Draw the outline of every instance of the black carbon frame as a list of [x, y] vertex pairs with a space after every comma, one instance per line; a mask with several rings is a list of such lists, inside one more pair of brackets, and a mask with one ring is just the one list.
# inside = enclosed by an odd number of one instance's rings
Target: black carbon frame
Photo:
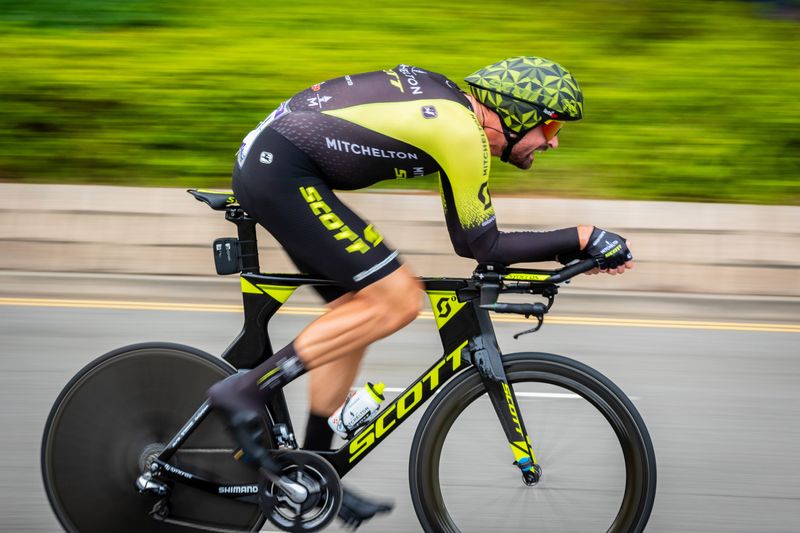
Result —
[[[512, 442], [518, 423], [524, 433], [524, 426], [521, 419], [514, 419], [509, 413], [501, 383], [508, 383], [503, 370], [501, 357], [488, 311], [480, 307], [481, 301], [487, 298], [472, 280], [456, 278], [421, 278], [426, 291], [453, 293], [461, 307], [438, 329], [444, 352], [423, 374], [392, 402], [383, 408], [380, 415], [371, 423], [357, 432], [340, 449], [328, 452], [317, 452], [331, 463], [341, 477], [347, 473], [434, 395], [447, 381], [476, 362], [509, 442]], [[223, 354], [223, 358], [238, 369], [253, 368], [273, 354], [267, 327], [269, 322], [283, 303], [265, 291], [260, 293], [243, 293], [244, 323], [241, 331]], [[220, 487], [245, 485], [215, 483], [194, 474], [169, 467], [168, 461], [183, 443], [207, 416], [209, 409], [206, 401], [181, 429], [158, 457], [158, 475], [218, 495]], [[304, 285], [324, 285], [332, 282], [305, 275], [242, 273], [241, 278], [252, 286], [284, 287], [288, 290]], [[290, 433], [294, 433], [283, 391], [277, 391], [267, 405], [269, 435], [276, 424], [285, 424]], [[224, 494], [224, 496], [246, 499], [245, 495]], [[487, 365], [495, 374], [488, 373], [482, 368]]]

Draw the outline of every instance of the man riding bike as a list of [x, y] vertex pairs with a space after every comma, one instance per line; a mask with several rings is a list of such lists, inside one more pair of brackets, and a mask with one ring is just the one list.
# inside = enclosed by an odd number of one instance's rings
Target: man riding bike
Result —
[[[376, 228], [352, 212], [332, 191], [359, 189], [386, 179], [438, 177], [448, 231], [456, 254], [481, 261], [504, 264], [556, 260], [566, 263], [582, 257], [596, 257], [603, 273], [620, 274], [634, 265], [624, 238], [592, 226], [580, 226], [544, 232], [499, 232], [488, 188], [491, 155], [525, 170], [531, 167], [536, 153], [559, 147], [558, 132], [564, 123], [583, 118], [583, 96], [577, 81], [560, 65], [539, 57], [514, 57], [486, 67], [467, 77], [468, 94], [445, 76], [402, 64], [387, 70], [344, 76], [314, 85], [288, 99], [246, 136], [238, 152], [233, 175], [233, 188], [240, 205], [278, 240], [301, 271], [337, 281], [337, 286], [318, 287], [330, 310], [307, 326], [292, 342], [256, 368], [221, 381], [208, 390], [211, 404], [225, 413], [245, 454], [256, 458], [264, 453], [256, 441], [268, 395], [310, 370], [310, 411], [304, 448], [316, 451], [331, 448], [333, 433], [326, 422], [347, 395], [368, 345], [400, 329], [416, 318], [421, 306], [421, 285]], [[392, 507], [374, 503], [346, 491], [340, 516], [352, 526]]]

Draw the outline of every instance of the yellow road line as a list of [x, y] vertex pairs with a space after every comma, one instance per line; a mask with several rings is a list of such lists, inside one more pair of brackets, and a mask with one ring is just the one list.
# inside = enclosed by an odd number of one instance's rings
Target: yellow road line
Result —
[[[552, 316], [547, 318], [547, 324], [630, 327], [686, 329], [794, 333], [800, 333], [800, 324], [725, 322], [695, 321], [648, 319], [565, 316]], [[132, 310], [241, 313], [243, 308], [239, 305], [178, 303], [166, 302], [114, 301], [70, 299], [22, 298], [0, 297], [0, 306], [49, 307], [72, 308]], [[327, 309], [320, 307], [306, 307], [284, 306], [279, 309], [278, 314], [320, 316]], [[494, 315], [493, 320], [499, 323], [522, 323], [531, 324], [530, 320], [516, 316]], [[432, 320], [434, 317], [431, 311], [420, 312], [420, 318]]]

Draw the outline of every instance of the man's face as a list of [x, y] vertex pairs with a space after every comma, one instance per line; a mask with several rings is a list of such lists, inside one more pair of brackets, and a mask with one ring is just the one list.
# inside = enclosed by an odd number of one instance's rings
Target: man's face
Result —
[[554, 149], [558, 147], [558, 134], [548, 141], [545, 136], [542, 125], [537, 127], [527, 132], [523, 138], [516, 144], [515, 144], [509, 157], [509, 162], [517, 167], [521, 169], [529, 169], [532, 165], [535, 152], [540, 151], [545, 151], [549, 149]]

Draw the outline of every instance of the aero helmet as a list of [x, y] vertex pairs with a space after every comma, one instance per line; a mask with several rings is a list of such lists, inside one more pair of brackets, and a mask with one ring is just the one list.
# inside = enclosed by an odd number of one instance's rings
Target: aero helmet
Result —
[[[520, 140], [526, 132], [547, 121], [571, 121], [580, 120], [583, 115], [583, 97], [581, 89], [574, 77], [559, 64], [540, 57], [521, 56], [507, 59], [483, 68], [465, 78], [470, 92], [477, 100], [498, 114], [508, 143], [501, 159], [506, 162], [514, 144]], [[518, 134], [512, 138], [511, 132]]]

